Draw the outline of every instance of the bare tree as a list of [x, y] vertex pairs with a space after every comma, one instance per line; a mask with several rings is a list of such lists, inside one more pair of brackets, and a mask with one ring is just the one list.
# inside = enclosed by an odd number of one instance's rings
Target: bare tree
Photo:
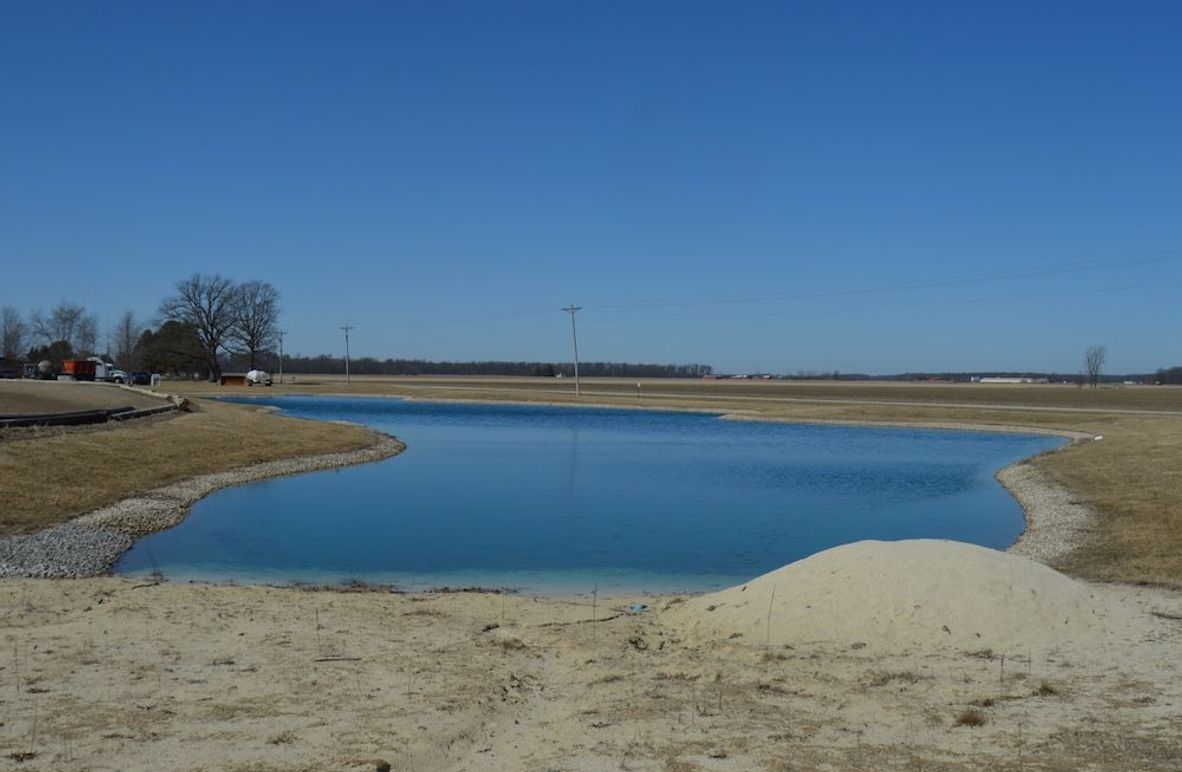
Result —
[[193, 327], [202, 345], [205, 361], [210, 373], [210, 379], [216, 381], [220, 377], [221, 369], [218, 356], [226, 341], [234, 322], [234, 307], [235, 285], [231, 280], [217, 274], [211, 275], [195, 274], [176, 283], [176, 294], [164, 300], [160, 307], [160, 313], [165, 319], [185, 322]]
[[127, 370], [136, 369], [138, 365], [136, 358], [136, 345], [144, 329], [143, 325], [138, 322], [133, 311], [127, 310], [122, 315], [116, 325], [114, 333], [116, 351], [115, 358], [119, 366]]
[[280, 294], [270, 283], [257, 280], [252, 280], [240, 284], [235, 291], [234, 304], [234, 321], [230, 333], [233, 344], [238, 352], [248, 354], [251, 369], [255, 369], [258, 352], [266, 350], [274, 344], [276, 337]]
[[83, 306], [62, 300], [47, 315], [40, 309], [36, 309], [29, 315], [34, 334], [45, 346], [60, 341], [66, 341], [74, 348], [78, 348], [80, 328], [86, 314]]
[[78, 323], [73, 346], [76, 356], [92, 356], [98, 354], [98, 339], [99, 321], [96, 314], [83, 314]]
[[1098, 386], [1103, 366], [1106, 360], [1106, 347], [1101, 345], [1090, 345], [1085, 352], [1084, 361], [1084, 369], [1089, 385], [1093, 388], [1099, 387]]
[[12, 307], [6, 306], [0, 309], [0, 345], [2, 349], [1, 355], [7, 359], [18, 359], [23, 355], [28, 331], [28, 327], [18, 310]]

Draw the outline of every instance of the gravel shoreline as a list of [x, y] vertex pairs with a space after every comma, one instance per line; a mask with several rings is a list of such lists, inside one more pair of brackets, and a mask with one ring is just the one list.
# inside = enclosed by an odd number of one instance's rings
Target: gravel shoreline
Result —
[[13, 535], [0, 539], [0, 577], [75, 578], [108, 574], [119, 559], [140, 537], [173, 527], [183, 521], [193, 503], [214, 491], [263, 479], [372, 462], [400, 454], [406, 446], [394, 437], [374, 432], [376, 443], [356, 451], [321, 454], [267, 462], [231, 471], [203, 475], [153, 490], [81, 516], [69, 522], [33, 533]]
[[1032, 463], [1032, 458], [1011, 465], [1001, 470], [995, 477], [1020, 504], [1025, 512], [1026, 528], [1008, 551], [1052, 566], [1079, 547], [1094, 534], [1098, 518], [1095, 510]]
[[[217, 490], [264, 479], [377, 461], [403, 452], [405, 445], [392, 436], [377, 433], [374, 445], [352, 452], [320, 454], [268, 462], [236, 470], [199, 476], [132, 497], [42, 531], [0, 538], [0, 577], [74, 578], [106, 575], [138, 538], [173, 527], [183, 521], [193, 503]], [[1096, 516], [1093, 510], [1032, 463], [1033, 459], [1024, 459], [1001, 470], [995, 477], [1025, 510], [1026, 528], [1009, 551], [1050, 565], [1075, 549], [1093, 532]], [[797, 421], [726, 412], [721, 418], [733, 420], [809, 423], [1055, 435], [1069, 438], [1072, 443], [1091, 440], [1091, 435], [1029, 427], [951, 423], [947, 422], [879, 423], [843, 421]]]

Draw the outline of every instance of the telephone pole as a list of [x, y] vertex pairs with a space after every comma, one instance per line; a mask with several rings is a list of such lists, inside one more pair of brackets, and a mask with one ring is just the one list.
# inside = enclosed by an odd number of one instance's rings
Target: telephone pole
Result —
[[346, 351], [345, 361], [346, 379], [347, 384], [350, 383], [349, 349], [349, 331], [355, 328], [355, 327], [349, 325], [345, 325], [340, 327], [344, 332]]
[[572, 303], [567, 307], [560, 309], [571, 314], [572, 334], [572, 339], [574, 351], [574, 366], [575, 390], [576, 396], [581, 394], [579, 375], [579, 366], [575, 315], [581, 308]]
[[286, 332], [281, 330], [277, 332], [279, 344], [279, 382], [283, 384], [283, 340]]

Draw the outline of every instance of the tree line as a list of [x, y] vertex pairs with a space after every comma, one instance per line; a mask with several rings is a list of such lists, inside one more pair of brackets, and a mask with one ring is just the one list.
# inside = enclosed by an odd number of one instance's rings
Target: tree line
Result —
[[1182, 384], [1182, 366], [1167, 368], [1162, 368], [1156, 371], [1154, 375], [1147, 378], [1150, 382], [1155, 382], [1163, 384]]
[[270, 283], [254, 279], [239, 283], [222, 276], [196, 273], [175, 283], [174, 292], [159, 304], [155, 327], [138, 319], [132, 310], [125, 311], [101, 340], [99, 318], [82, 305], [64, 300], [48, 311], [34, 309], [26, 316], [11, 306], [0, 307], [0, 343], [4, 360], [36, 364], [48, 360], [51, 371], [60, 371], [63, 360], [99, 356], [124, 369], [179, 374], [194, 374], [216, 380], [227, 357], [244, 357], [252, 369], [273, 349], [278, 332], [280, 294]]
[[126, 311], [112, 327], [103, 332], [97, 315], [87, 310], [83, 305], [64, 300], [48, 311], [39, 308], [31, 310], [26, 316], [13, 306], [0, 307], [0, 356], [7, 361], [37, 363], [46, 359], [59, 368], [63, 360], [104, 354], [108, 359], [116, 357], [130, 364], [140, 335], [144, 328], [132, 311]]
[[[175, 283], [173, 292], [160, 303], [152, 324], [141, 320], [129, 309], [102, 335], [98, 316], [79, 304], [64, 300], [50, 310], [34, 309], [26, 315], [8, 305], [0, 309], [0, 338], [4, 359], [14, 362], [50, 362], [50, 371], [60, 371], [63, 360], [98, 356], [127, 371], [142, 370], [179, 376], [217, 379], [224, 370], [278, 369], [281, 364], [275, 351], [279, 336], [280, 294], [270, 283], [255, 279], [239, 282], [217, 274], [196, 273]], [[363, 357], [350, 360], [350, 372], [363, 375], [486, 375], [554, 377], [574, 375], [572, 363], [509, 361], [454, 362]], [[580, 374], [590, 377], [700, 377], [714, 373], [710, 365], [580, 362]], [[344, 358], [329, 355], [307, 356], [284, 355], [281, 367], [286, 373], [344, 373]]]
[[[350, 373], [361, 375], [387, 375], [400, 376], [423, 375], [476, 375], [499, 376], [573, 377], [573, 363], [561, 363], [520, 361], [485, 361], [455, 362], [389, 358], [382, 360], [371, 357], [350, 359]], [[602, 362], [579, 362], [580, 376], [594, 377], [657, 378], [697, 378], [714, 373], [712, 366], [699, 364], [657, 364]], [[344, 362], [342, 358], [322, 354], [317, 356], [283, 356], [283, 369], [284, 373], [309, 374], [344, 374]]]

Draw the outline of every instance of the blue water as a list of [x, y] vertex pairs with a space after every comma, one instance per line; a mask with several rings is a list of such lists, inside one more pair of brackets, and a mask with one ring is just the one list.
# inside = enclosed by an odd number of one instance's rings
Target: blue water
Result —
[[158, 569], [171, 579], [266, 582], [363, 580], [416, 588], [449, 585], [507, 586], [539, 592], [704, 590], [732, 585], [834, 545], [862, 539], [948, 538], [1004, 549], [1023, 529], [1022, 510], [992, 477], [999, 468], [1063, 442], [1042, 436], [742, 422], [696, 413], [292, 396], [257, 400], [295, 416], [362, 423], [397, 436], [409, 446], [402, 455], [373, 464], [259, 482], [216, 493], [197, 503], [182, 525], [141, 540], [116, 567], [118, 573], [145, 574]]

